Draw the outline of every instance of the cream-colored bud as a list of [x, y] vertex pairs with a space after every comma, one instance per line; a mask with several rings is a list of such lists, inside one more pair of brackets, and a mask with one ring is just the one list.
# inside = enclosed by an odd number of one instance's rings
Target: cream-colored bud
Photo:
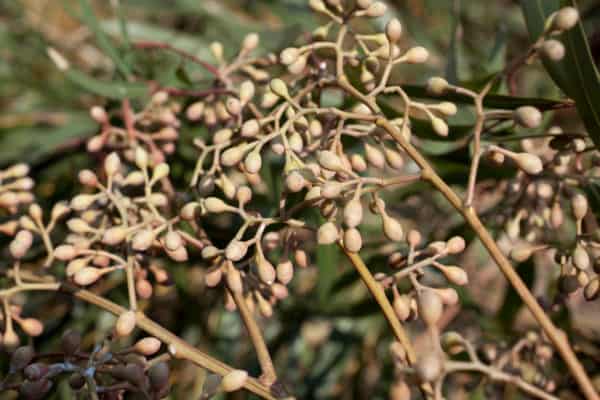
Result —
[[328, 245], [334, 243], [338, 240], [339, 236], [338, 229], [334, 222], [327, 222], [319, 227], [317, 234], [317, 240], [319, 244], [324, 245]]
[[241, 101], [236, 98], [232, 97], [231, 97], [226, 100], [226, 108], [230, 115], [237, 116], [241, 113], [242, 107]]
[[72, 218], [67, 221], [67, 225], [69, 229], [73, 232], [80, 234], [90, 232], [94, 230], [82, 219], [78, 218]]
[[366, 9], [366, 13], [364, 14], [370, 17], [375, 18], [383, 16], [386, 12], [387, 11], [387, 7], [384, 2], [378, 1], [374, 3], [373, 3]]
[[139, 146], [135, 148], [135, 163], [137, 167], [143, 170], [147, 168], [149, 163], [149, 156], [147, 152], [143, 147]]
[[262, 166], [262, 159], [260, 153], [257, 151], [256, 151], [249, 152], [244, 161], [244, 164], [246, 171], [252, 174], [255, 174], [259, 172]]
[[147, 356], [151, 356], [158, 352], [162, 344], [160, 340], [154, 337], [147, 337], [142, 339], [135, 343], [134, 348], [136, 352], [142, 355]]
[[73, 275], [73, 279], [76, 284], [82, 286], [87, 286], [92, 284], [98, 280], [102, 275], [102, 270], [94, 267], [83, 267], [76, 271]]
[[254, 97], [255, 93], [255, 86], [253, 82], [249, 80], [245, 80], [240, 86], [240, 95], [239, 95], [241, 103], [245, 105], [247, 103]]
[[238, 201], [241, 205], [244, 205], [248, 203], [252, 198], [252, 190], [247, 186], [242, 186], [240, 187], [239, 187], [236, 193], [236, 197]]
[[222, 268], [218, 267], [214, 268], [207, 271], [205, 277], [204, 275], [204, 280], [207, 287], [215, 287], [221, 282], [223, 274]]
[[410, 298], [405, 295], [398, 295], [396, 290], [394, 293], [393, 305], [394, 311], [399, 319], [402, 321], [406, 321], [409, 317], [411, 312], [410, 303]]
[[261, 106], [264, 108], [272, 108], [279, 100], [279, 96], [270, 91], [264, 93], [261, 102]]
[[327, 150], [319, 152], [318, 157], [318, 162], [320, 166], [326, 169], [334, 171], [343, 171], [344, 169], [343, 164], [340, 158], [334, 153], [330, 151]]
[[443, 119], [435, 117], [432, 117], [431, 120], [432, 127], [436, 134], [443, 137], [447, 137], [449, 132], [449, 128], [445, 121]]
[[286, 83], [282, 80], [278, 78], [271, 80], [270, 85], [271, 91], [278, 96], [281, 97], [285, 98], [289, 97], [289, 94], [288, 89]]
[[71, 201], [71, 206], [74, 210], [78, 211], [82, 211], [85, 210], [90, 207], [95, 200], [96, 200], [96, 196], [95, 195], [87, 194], [82, 194], [75, 196]]
[[440, 77], [433, 77], [428, 80], [427, 85], [427, 90], [431, 93], [435, 95], [443, 95], [449, 87], [449, 83], [444, 79]]
[[19, 324], [23, 330], [28, 336], [35, 337], [39, 336], [44, 332], [44, 327], [43, 323], [39, 320], [35, 318], [26, 318], [19, 320]]
[[142, 229], [133, 236], [132, 241], [132, 248], [137, 251], [144, 251], [148, 249], [153, 244], [155, 237], [154, 232], [150, 229]]
[[573, 253], [572, 257], [574, 266], [581, 270], [585, 270], [589, 268], [590, 264], [590, 258], [588, 253], [582, 245], [577, 244]]
[[434, 291], [430, 289], [423, 289], [418, 294], [418, 305], [419, 315], [428, 326], [435, 326], [441, 317], [443, 312], [443, 304], [441, 299], [439, 295]]
[[109, 245], [116, 245], [122, 242], [125, 238], [127, 234], [127, 230], [121, 226], [117, 226], [107, 229], [104, 233], [102, 238], [102, 242]]
[[276, 267], [277, 280], [283, 284], [286, 285], [292, 280], [294, 273], [293, 265], [291, 261], [287, 259], [279, 262]]
[[75, 247], [71, 245], [60, 245], [54, 249], [54, 255], [58, 260], [65, 261], [69, 261], [76, 257], [78, 252], [77, 251]]
[[257, 119], [251, 119], [246, 121], [245, 121], [241, 128], [240, 133], [242, 137], [249, 137], [247, 138], [255, 137], [260, 131], [260, 125]]
[[569, 6], [561, 8], [554, 16], [552, 21], [552, 25], [554, 29], [561, 31], [565, 31], [570, 29], [574, 27], [578, 23], [579, 19], [579, 13], [577, 9]]
[[513, 160], [522, 170], [531, 175], [537, 175], [543, 171], [543, 163], [541, 159], [536, 155], [528, 153], [518, 153], [511, 156]]
[[306, 181], [302, 175], [297, 171], [291, 171], [286, 177], [285, 181], [286, 187], [289, 191], [293, 193], [298, 192], [303, 189], [306, 184]]
[[418, 64], [425, 63], [429, 57], [429, 53], [427, 49], [421, 46], [417, 46], [409, 49], [404, 55], [406, 62], [413, 64]]
[[308, 129], [312, 137], [317, 138], [322, 136], [323, 132], [323, 128], [321, 123], [318, 119], [314, 119], [310, 121], [309, 127]]
[[223, 166], [230, 167], [236, 165], [241, 162], [244, 157], [246, 153], [247, 145], [244, 143], [230, 148], [225, 151], [221, 154], [221, 162]]
[[353, 154], [350, 158], [350, 162], [353, 169], [358, 172], [364, 172], [367, 168], [367, 164], [365, 160], [361, 155], [357, 154]]
[[385, 214], [382, 214], [383, 224], [383, 230], [384, 234], [389, 240], [394, 241], [400, 241], [404, 239], [404, 232], [402, 226], [399, 221]]
[[513, 118], [516, 123], [526, 128], [536, 128], [541, 124], [542, 120], [542, 115], [540, 111], [536, 108], [532, 106], [522, 106], [513, 111]]
[[78, 177], [80, 183], [86, 186], [94, 186], [98, 184], [98, 180], [96, 174], [88, 169], [84, 169], [79, 172]]
[[225, 254], [226, 258], [230, 260], [235, 262], [240, 260], [247, 254], [248, 247], [245, 243], [237, 240], [232, 240], [229, 244], [225, 249]]
[[386, 35], [388, 39], [391, 43], [395, 43], [399, 41], [402, 35], [402, 25], [398, 19], [397, 18], [393, 18], [387, 23], [386, 28]]
[[102, 124], [107, 123], [109, 119], [105, 109], [102, 107], [98, 106], [94, 106], [90, 108], [90, 116], [97, 122]]
[[224, 392], [233, 392], [239, 390], [243, 388], [248, 379], [248, 373], [243, 370], [233, 370], [224, 376], [221, 382], [221, 387]]
[[443, 371], [443, 362], [440, 355], [438, 351], [433, 349], [428, 349], [430, 350], [421, 354], [418, 358], [417, 362], [415, 366], [415, 371], [417, 375], [422, 382], [434, 382], [442, 375]]
[[373, 146], [366, 143], [364, 145], [366, 159], [368, 163], [369, 163], [376, 168], [383, 169], [385, 165], [385, 158], [383, 154], [380, 150]]
[[466, 244], [464, 239], [460, 236], [455, 236], [453, 237], [447, 241], [446, 246], [446, 251], [450, 254], [457, 254], [461, 252], [465, 249]]
[[259, 35], [256, 33], [248, 33], [243, 40], [242, 45], [242, 49], [245, 51], [251, 51], [257, 48], [259, 44], [260, 40]]
[[457, 266], [445, 266], [442, 268], [442, 272], [446, 278], [449, 282], [455, 285], [459, 285], [460, 286], [468, 284], [468, 276], [466, 272], [461, 268]]
[[548, 59], [552, 61], [559, 61], [563, 59], [565, 55], [565, 48], [563, 44], [559, 41], [554, 39], [548, 39], [543, 42], [540, 48], [541, 54]]
[[343, 217], [345, 225], [350, 228], [354, 228], [359, 225], [362, 221], [363, 217], [363, 208], [361, 203], [359, 199], [351, 199], [345, 206], [343, 212]]
[[117, 153], [113, 152], [107, 156], [104, 162], [104, 167], [106, 175], [110, 177], [115, 175], [119, 170], [121, 166], [121, 162], [119, 157]]
[[343, 187], [343, 185], [337, 182], [333, 181], [329, 181], [322, 185], [321, 194], [324, 198], [329, 199], [335, 199], [339, 197], [342, 191]]
[[521, 245], [523, 246], [518, 246], [513, 248], [510, 252], [510, 257], [514, 260], [518, 262], [522, 262], [526, 260], [531, 257], [533, 250], [530, 246], [526, 245]]
[[118, 337], [125, 337], [130, 335], [135, 327], [136, 323], [136, 316], [135, 312], [130, 310], [123, 313], [118, 317], [115, 325], [115, 332]]
[[207, 212], [212, 213], [222, 213], [228, 211], [232, 211], [236, 209], [227, 204], [222, 200], [216, 197], [209, 197], [204, 200], [204, 206]]
[[224, 51], [223, 46], [220, 42], [212, 42], [209, 47], [211, 52], [213, 56], [216, 60], [221, 61], [223, 58]]
[[255, 257], [255, 261], [258, 274], [259, 277], [262, 282], [268, 285], [270, 285], [275, 281], [276, 277], [276, 271], [274, 267], [270, 261], [266, 259], [262, 251], [257, 251]]
[[327, 10], [325, 3], [321, 0], [309, 0], [309, 4], [310, 8], [316, 12], [326, 12]]
[[296, 48], [291, 47], [283, 50], [280, 55], [280, 60], [282, 64], [286, 65], [290, 65], [294, 63], [298, 58], [300, 54], [299, 50]]
[[355, 228], [350, 228], [344, 232], [343, 243], [345, 248], [350, 252], [355, 252], [353, 253], [359, 252], [362, 247], [362, 237], [359, 231]]
[[203, 101], [199, 101], [191, 104], [186, 110], [186, 117], [191, 121], [197, 121], [201, 119], [204, 113], [205, 109], [205, 104]]
[[584, 195], [577, 193], [579, 194], [574, 195], [571, 200], [571, 204], [574, 216], [577, 221], [582, 220], [588, 212], [588, 203], [587, 199]]

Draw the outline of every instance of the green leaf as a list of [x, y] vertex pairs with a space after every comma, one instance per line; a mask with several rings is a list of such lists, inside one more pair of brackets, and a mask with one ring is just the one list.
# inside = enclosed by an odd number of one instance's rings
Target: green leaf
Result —
[[[600, 145], [600, 76], [596, 67], [587, 41], [587, 37], [582, 24], [578, 23], [574, 28], [560, 35], [560, 39], [564, 45], [566, 50], [564, 58], [557, 62], [543, 60], [545, 67], [557, 85], [570, 97], [575, 101], [579, 113], [591, 138], [597, 146]], [[576, 7], [576, 1], [570, 0], [521, 0], [521, 5], [530, 34], [532, 42], [536, 41], [544, 30], [545, 21], [550, 14], [561, 7], [568, 6]]]
[[130, 67], [121, 56], [116, 48], [112, 44], [110, 40], [103, 30], [102, 30], [97, 18], [88, 0], [80, 0], [80, 5], [82, 12], [81, 18], [94, 34], [98, 45], [104, 53], [112, 59], [120, 73], [126, 78], [129, 78], [133, 75]]
[[149, 96], [149, 90], [147, 84], [137, 83], [116, 82], [104, 81], [91, 77], [80, 71], [71, 68], [65, 72], [66, 78], [88, 91], [101, 96], [112, 99], [137, 98]]

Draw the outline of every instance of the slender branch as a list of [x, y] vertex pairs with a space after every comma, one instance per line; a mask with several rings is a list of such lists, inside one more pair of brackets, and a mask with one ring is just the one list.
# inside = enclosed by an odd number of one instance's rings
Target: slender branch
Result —
[[587, 400], [598, 400], [599, 398], [585, 370], [577, 358], [563, 333], [556, 327], [517, 273], [485, 227], [472, 207], [465, 207], [459, 197], [441, 178], [416, 148], [403, 137], [400, 131], [385, 118], [379, 118], [376, 123], [390, 134], [403, 148], [407, 153], [419, 166], [422, 170], [423, 179], [429, 181], [437, 190], [441, 192], [456, 210], [460, 212], [475, 232], [493, 259], [535, 318], [561, 355], [563, 359]]
[[260, 329], [247, 306], [242, 293], [229, 290], [232, 296], [242, 319], [245, 325], [257, 355], [263, 373], [260, 379], [264, 384], [269, 385], [273, 384], [277, 379], [277, 375], [270, 355], [266, 344]]
[[[168, 330], [147, 317], [139, 311], [136, 316], [136, 326], [160, 340], [168, 346], [174, 357], [188, 360], [201, 367], [219, 375], [223, 376], [234, 370], [234, 368], [212, 357], [200, 350], [192, 346]], [[79, 299], [103, 309], [115, 315], [119, 315], [127, 311], [125, 308], [103, 297], [97, 295], [90, 291], [57, 282], [50, 284], [26, 284], [21, 287], [15, 287], [0, 292], [0, 296], [5, 297], [21, 291], [59, 291], [68, 293]], [[248, 378], [243, 387], [266, 400], [276, 400], [276, 398], [266, 386], [256, 379]]]

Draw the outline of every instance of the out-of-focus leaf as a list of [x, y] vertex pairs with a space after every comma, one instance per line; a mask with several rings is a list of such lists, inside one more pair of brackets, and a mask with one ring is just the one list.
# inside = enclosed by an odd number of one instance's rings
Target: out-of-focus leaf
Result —
[[[102, 29], [90, 4], [88, 0], [80, 0], [79, 2], [82, 13], [81, 18], [94, 34], [98, 45], [104, 53], [110, 57], [121, 74], [126, 78], [130, 78], [132, 74], [131, 68], [121, 56], [118, 51], [113, 45], [108, 37]], [[121, 24], [119, 28], [123, 28]]]
[[89, 92], [112, 99], [137, 98], [145, 97], [149, 96], [149, 89], [146, 84], [138, 83], [132, 83], [113, 81], [102, 81], [92, 77], [80, 71], [71, 68], [65, 72], [66, 78]]
[[446, 69], [446, 78], [451, 84], [459, 84], [459, 68], [460, 50], [461, 44], [459, 40], [461, 27], [461, 0], [453, 0], [452, 24], [450, 45]]
[[7, 130], [0, 137], [0, 165], [6, 165], [16, 161], [22, 161], [34, 164], [46, 158], [56, 151], [62, 146], [68, 144], [70, 141], [87, 137], [94, 133], [97, 129], [97, 125], [86, 113], [73, 113], [60, 125], [52, 127], [46, 127], [40, 126], [15, 128]]
[[336, 277], [339, 266], [339, 250], [337, 246], [333, 245], [319, 245], [316, 254], [316, 263], [319, 269], [318, 291], [319, 299], [321, 302], [325, 301], [328, 297], [329, 292]]
[[[578, 23], [574, 28], [560, 35], [560, 39], [565, 46], [565, 55], [563, 59], [557, 62], [543, 60], [545, 67], [557, 85], [570, 97], [576, 102], [577, 108], [589, 134], [596, 145], [600, 145], [600, 76], [594, 62], [582, 24]], [[549, 15], [561, 7], [568, 6], [576, 7], [575, 0], [521, 0], [521, 4], [532, 42], [537, 40], [544, 30], [544, 24]]]

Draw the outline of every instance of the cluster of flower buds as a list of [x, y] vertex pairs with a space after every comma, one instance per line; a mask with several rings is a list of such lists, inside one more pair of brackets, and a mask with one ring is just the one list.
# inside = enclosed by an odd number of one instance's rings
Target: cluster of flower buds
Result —
[[[113, 117], [101, 106], [91, 107], [90, 114], [93, 119], [100, 124], [100, 133], [90, 139], [86, 145], [89, 152], [98, 152], [102, 150], [112, 150], [117, 151], [129, 161], [134, 162], [136, 148], [143, 148], [148, 154], [150, 163], [156, 165], [165, 161], [167, 156], [174, 153], [179, 135], [180, 122], [177, 116], [180, 112], [180, 104], [170, 101], [168, 93], [161, 91], [155, 93], [141, 111], [135, 113], [128, 102], [124, 102], [119, 114]], [[113, 118], [118, 118], [119, 124], [113, 124]]]
[[565, 47], [559, 40], [552, 38], [566, 31], [572, 29], [579, 21], [579, 13], [577, 9], [573, 7], [564, 7], [550, 15], [546, 22], [544, 33], [536, 44], [535, 48], [544, 58], [554, 62], [562, 60], [565, 54]]
[[88, 398], [96, 398], [105, 400], [116, 399], [129, 395], [141, 395], [145, 398], [160, 399], [168, 395], [170, 388], [169, 380], [170, 370], [163, 356], [157, 356], [162, 344], [157, 338], [149, 337], [141, 339], [132, 346], [115, 350], [115, 343], [108, 340], [94, 347], [92, 352], [82, 350], [82, 337], [77, 331], [67, 331], [62, 335], [59, 350], [47, 353], [37, 352], [30, 346], [17, 347], [11, 354], [9, 368], [0, 386], [1, 392], [17, 391], [22, 399], [33, 400], [49, 398], [57, 388], [60, 381], [67, 380], [71, 390]]
[[[12, 215], [16, 214], [20, 206], [29, 204], [34, 201], [34, 196], [31, 192], [34, 186], [34, 181], [28, 176], [29, 170], [29, 166], [25, 164], [17, 164], [0, 171], [0, 207], [8, 213]], [[18, 226], [17, 221], [11, 220], [0, 224], [0, 232], [12, 236], [15, 232]]]
[[103, 184], [92, 170], [82, 170], [79, 174], [80, 183], [94, 192], [76, 195], [69, 204], [75, 214], [66, 223], [70, 232], [64, 243], [53, 250], [54, 258], [67, 262], [66, 273], [76, 284], [83, 286], [91, 285], [101, 277], [116, 270], [130, 270], [138, 297], [149, 298], [153, 291], [148, 275], [152, 274], [156, 283], [165, 283], [168, 279], [164, 269], [144, 255], [161, 251], [174, 261], [181, 262], [188, 260], [187, 244], [191, 237], [177, 227], [178, 217], [169, 218], [169, 197], [157, 188], [169, 176], [169, 167], [165, 162], [150, 166], [149, 154], [139, 146], [135, 151], [134, 165], [122, 163], [117, 152], [110, 153], [104, 160], [103, 171], [107, 181]]

